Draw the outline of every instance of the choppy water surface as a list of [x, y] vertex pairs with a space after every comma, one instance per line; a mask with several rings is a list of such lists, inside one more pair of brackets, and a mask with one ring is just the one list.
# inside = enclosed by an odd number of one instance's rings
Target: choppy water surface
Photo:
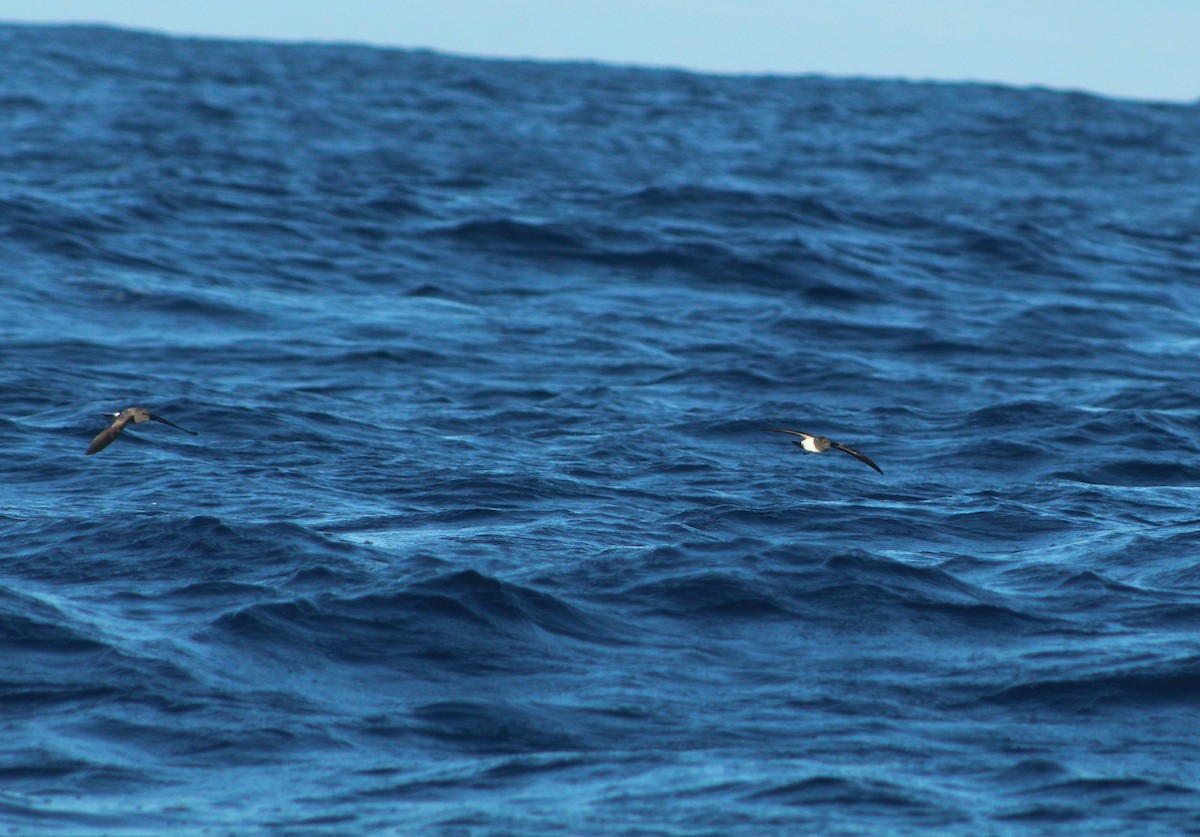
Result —
[[[0, 820], [21, 832], [142, 833], [219, 831], [665, 834], [1171, 832], [1200, 829], [1200, 408], [1200, 109], [1037, 90], [803, 78], [728, 78], [594, 66], [482, 61], [366, 48], [179, 40], [95, 28], [0, 28], [0, 386], [4, 455], [0, 463]], [[202, 434], [193, 438], [158, 423], [134, 426], [96, 457], [82, 454], [111, 411], [138, 404]], [[809, 457], [765, 427], [826, 434], [871, 456], [885, 476], [838, 452]]]

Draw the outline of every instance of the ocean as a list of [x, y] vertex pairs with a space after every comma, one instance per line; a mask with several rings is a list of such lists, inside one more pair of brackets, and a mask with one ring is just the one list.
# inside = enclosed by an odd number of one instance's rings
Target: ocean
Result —
[[[736, 77], [580, 63], [487, 60], [357, 46], [187, 39], [101, 28], [1, 25], [0, 38], [0, 600], [0, 825], [16, 834], [1174, 834], [1200, 831], [1200, 107], [1031, 88], [818, 77]], [[132, 424], [103, 452], [84, 454], [114, 412], [137, 405], [180, 425]], [[871, 458], [883, 475], [838, 449], [808, 456], [774, 427], [827, 436]]]

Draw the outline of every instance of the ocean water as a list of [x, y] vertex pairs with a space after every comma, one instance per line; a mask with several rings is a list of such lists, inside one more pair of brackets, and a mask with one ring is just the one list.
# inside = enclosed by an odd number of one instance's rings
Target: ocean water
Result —
[[[483, 61], [403, 50], [178, 39], [105, 29], [0, 26], [0, 641], [0, 825], [20, 834], [1147, 834], [1200, 832], [1200, 109], [1036, 89], [799, 77], [725, 77], [580, 64]], [[142, 405], [200, 435], [137, 424], [95, 457], [83, 453], [112, 411]], [[772, 426], [823, 434], [868, 454], [884, 475], [837, 451], [806, 456]]]

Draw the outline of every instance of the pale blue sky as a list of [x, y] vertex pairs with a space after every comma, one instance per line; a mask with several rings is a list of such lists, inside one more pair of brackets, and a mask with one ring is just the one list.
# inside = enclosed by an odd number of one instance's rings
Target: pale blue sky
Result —
[[280, 40], [348, 41], [489, 56], [582, 59], [727, 72], [817, 73], [855, 76], [984, 81], [1085, 90], [1115, 96], [1182, 101], [1200, 101], [1200, 0], [391, 0], [0, 0], [0, 21], [97, 22], [173, 33]]

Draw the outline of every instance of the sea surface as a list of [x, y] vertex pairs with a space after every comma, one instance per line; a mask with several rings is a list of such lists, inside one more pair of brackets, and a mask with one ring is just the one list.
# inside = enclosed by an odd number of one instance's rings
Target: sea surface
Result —
[[[181, 39], [100, 28], [0, 26], [0, 827], [14, 834], [593, 834], [616, 835], [1200, 833], [1200, 105], [1135, 102], [1044, 89], [807, 77], [726, 77], [580, 63], [493, 61], [354, 46]], [[198, 435], [153, 422], [131, 426], [102, 453], [83, 453], [113, 411], [141, 405]], [[769, 427], [826, 435], [871, 457], [884, 476], [838, 450], [810, 456]]]

